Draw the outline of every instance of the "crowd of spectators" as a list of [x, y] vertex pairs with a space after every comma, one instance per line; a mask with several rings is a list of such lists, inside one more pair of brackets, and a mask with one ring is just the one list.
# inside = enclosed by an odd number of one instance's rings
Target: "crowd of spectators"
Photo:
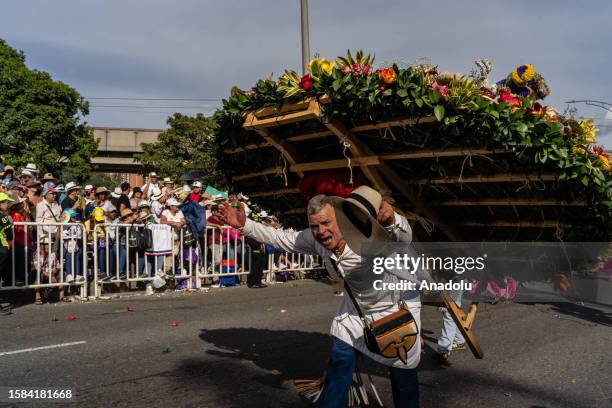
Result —
[[[213, 193], [204, 190], [202, 182], [195, 180], [180, 186], [169, 177], [161, 178], [153, 171], [145, 177], [146, 181], [143, 186], [133, 186], [126, 182], [110, 189], [106, 186], [80, 185], [72, 181], [63, 183], [51, 173], [41, 174], [33, 162], [17, 171], [10, 165], [0, 165], [0, 285], [5, 286], [55, 282], [80, 283], [93, 274], [92, 254], [96, 252], [98, 261], [97, 275], [100, 281], [124, 280], [128, 271], [135, 271], [141, 278], [185, 273], [177, 269], [179, 264], [216, 271], [231, 264], [232, 270], [239, 271], [242, 266], [234, 260], [241, 259], [240, 246], [226, 244], [240, 241], [240, 232], [226, 226], [218, 209], [219, 205], [227, 200], [227, 194], [212, 188]], [[151, 237], [135, 228], [121, 228], [126, 225], [151, 226], [160, 224], [170, 226], [173, 246], [172, 253], [156, 253]], [[238, 198], [244, 203], [251, 218], [276, 228], [279, 224], [277, 218], [270, 215], [239, 193]], [[252, 287], [266, 287], [261, 282], [261, 273], [249, 275], [248, 284]], [[251, 254], [265, 253], [265, 247], [249, 239]], [[200, 250], [206, 246], [210, 260], [206, 266], [202, 263]], [[178, 254], [180, 241], [189, 246], [189, 252]], [[42, 303], [40, 290], [36, 290], [36, 303]], [[64, 286], [59, 291], [60, 299], [64, 298]], [[28, 222], [36, 224], [29, 228]]]

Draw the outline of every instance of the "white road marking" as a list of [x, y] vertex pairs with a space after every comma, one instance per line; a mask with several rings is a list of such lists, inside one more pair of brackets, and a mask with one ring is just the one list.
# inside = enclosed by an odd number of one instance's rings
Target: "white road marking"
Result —
[[84, 344], [87, 342], [85, 341], [78, 341], [74, 342], [64, 343], [58, 344], [38, 347], [18, 350], [2, 352], [0, 352], [0, 356], [16, 354], [29, 352], [41, 350], [52, 349], [56, 348], [72, 346], [75, 345]]

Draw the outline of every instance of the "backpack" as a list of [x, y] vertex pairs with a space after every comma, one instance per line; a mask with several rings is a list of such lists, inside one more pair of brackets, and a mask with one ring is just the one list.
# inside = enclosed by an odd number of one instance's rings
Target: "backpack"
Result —
[[182, 236], [183, 240], [183, 247], [188, 247], [195, 246], [198, 240], [198, 236], [194, 229], [190, 224], [186, 224], [183, 228], [183, 232]]
[[128, 246], [130, 250], [134, 251], [139, 251], [143, 250], [147, 248], [145, 240], [145, 234], [141, 231], [134, 228], [130, 228], [128, 238]]

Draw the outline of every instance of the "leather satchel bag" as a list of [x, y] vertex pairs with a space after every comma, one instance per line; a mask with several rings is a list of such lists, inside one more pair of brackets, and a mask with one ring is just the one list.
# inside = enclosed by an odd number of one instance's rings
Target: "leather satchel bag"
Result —
[[412, 348], [418, 339], [419, 335], [419, 330], [416, 321], [404, 302], [400, 302], [400, 306], [399, 310], [383, 318], [369, 322], [365, 317], [351, 290], [345, 280], [344, 286], [355, 307], [364, 326], [364, 336], [367, 348], [372, 352], [387, 358], [398, 358], [405, 364], [407, 364], [407, 354]]

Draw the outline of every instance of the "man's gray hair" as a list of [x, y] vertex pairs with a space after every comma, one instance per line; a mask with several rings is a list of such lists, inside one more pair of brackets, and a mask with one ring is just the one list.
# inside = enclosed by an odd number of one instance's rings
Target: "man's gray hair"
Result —
[[332, 205], [333, 201], [332, 197], [323, 194], [319, 194], [311, 198], [308, 204], [307, 211], [307, 216], [312, 215], [320, 212], [326, 204]]

